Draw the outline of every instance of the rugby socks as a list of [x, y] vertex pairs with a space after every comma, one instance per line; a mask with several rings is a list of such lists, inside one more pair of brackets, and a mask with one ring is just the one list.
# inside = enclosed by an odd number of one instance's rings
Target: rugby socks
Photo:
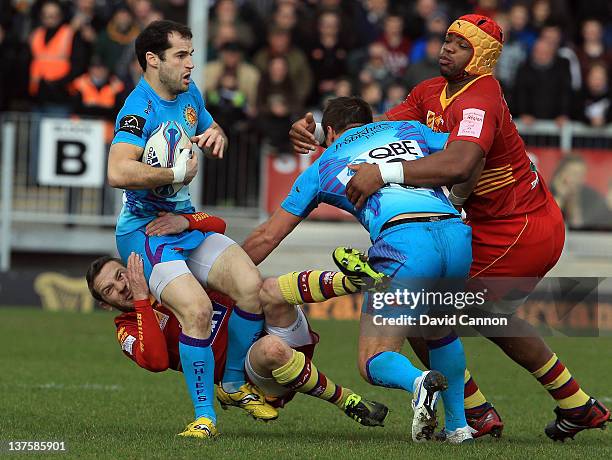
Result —
[[194, 406], [195, 414], [195, 420], [201, 417], [205, 417], [216, 423], [216, 416], [213, 405], [215, 392], [214, 391], [214, 356], [211, 347], [211, 338], [205, 339], [199, 339], [187, 336], [181, 332], [179, 336], [179, 350], [184, 377]]
[[464, 409], [464, 381], [466, 362], [462, 343], [454, 332], [445, 337], [437, 340], [427, 341], [429, 350], [430, 368], [437, 370], [443, 374], [448, 379], [448, 389], [440, 393], [444, 401], [445, 419], [445, 429], [451, 432], [459, 428], [467, 426]]
[[342, 409], [349, 395], [354, 394], [351, 390], [337, 385], [316, 368], [309, 358], [302, 353], [296, 350], [292, 350], [293, 352], [291, 359], [281, 367], [272, 371], [272, 374], [277, 383], [291, 390], [319, 398], [328, 401]]
[[486, 398], [480, 390], [478, 386], [472, 377], [469, 371], [466, 368], [464, 375], [464, 409], [467, 411], [484, 409], [488, 404]]
[[286, 302], [293, 305], [297, 305], [305, 303], [321, 302], [335, 297], [358, 292], [359, 290], [342, 272], [312, 270], [314, 271], [291, 272], [278, 277], [279, 287], [282, 295]]
[[234, 306], [228, 322], [228, 338], [227, 353], [225, 369], [222, 381], [222, 386], [225, 391], [231, 393], [238, 391], [241, 386], [245, 384], [245, 377], [244, 364], [247, 353], [252, 344], [261, 337], [264, 323], [264, 314], [256, 314], [244, 311], [237, 306]]
[[414, 383], [415, 379], [421, 376], [423, 371], [413, 366], [409, 359], [401, 353], [390, 351], [384, 351], [369, 358], [366, 364], [366, 370], [368, 379], [372, 384], [389, 388], [402, 389], [413, 394]]
[[587, 404], [590, 398], [580, 387], [569, 371], [557, 357], [555, 353], [546, 364], [532, 374], [544, 387], [556, 401], [559, 407], [563, 410], [575, 409]]

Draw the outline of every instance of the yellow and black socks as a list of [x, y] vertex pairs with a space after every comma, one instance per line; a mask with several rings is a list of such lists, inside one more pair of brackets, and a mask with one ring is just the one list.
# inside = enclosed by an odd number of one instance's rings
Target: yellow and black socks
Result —
[[318, 371], [315, 365], [302, 353], [292, 349], [293, 353], [291, 359], [281, 367], [272, 371], [272, 374], [277, 383], [291, 390], [310, 395], [331, 402], [343, 410], [347, 397], [353, 393], [350, 389], [344, 388], [336, 384], [325, 376], [322, 372]]

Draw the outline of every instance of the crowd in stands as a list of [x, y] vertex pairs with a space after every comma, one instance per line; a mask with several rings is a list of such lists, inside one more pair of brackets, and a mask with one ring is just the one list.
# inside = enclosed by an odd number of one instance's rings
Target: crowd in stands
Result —
[[187, 23], [189, 7], [211, 4], [205, 82], [199, 82], [211, 113], [227, 129], [247, 123], [269, 134], [269, 143], [279, 149], [287, 148], [286, 132], [292, 121], [310, 107], [320, 107], [328, 97], [357, 93], [370, 103], [375, 112], [381, 112], [401, 101], [415, 84], [438, 74], [437, 56], [450, 20], [462, 14], [474, 12], [491, 16], [502, 25], [506, 41], [496, 74], [503, 87], [513, 116], [528, 124], [537, 119], [550, 119], [562, 124], [571, 118], [597, 127], [612, 123], [612, 3], [608, 0], [471, 0], [455, 1], [427, 0], [221, 0], [206, 2], [182, 0], [0, 0], [2, 11], [0, 19], [0, 110], [32, 111], [45, 113], [97, 115], [111, 120], [125, 97], [138, 81], [141, 72], [133, 51], [134, 39], [147, 24], [162, 17]]

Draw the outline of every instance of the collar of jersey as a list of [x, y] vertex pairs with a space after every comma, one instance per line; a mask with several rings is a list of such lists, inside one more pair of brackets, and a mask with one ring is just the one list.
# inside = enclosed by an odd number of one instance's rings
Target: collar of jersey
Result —
[[153, 95], [154, 95], [155, 99], [162, 105], [169, 106], [173, 106], [177, 103], [178, 99], [178, 94], [175, 99], [171, 101], [161, 98], [144, 78], [144, 76], [141, 76], [141, 80], [140, 82], [145, 88], [147, 92]]
[[441, 92], [440, 97], [440, 103], [443, 111], [460, 95], [464, 92], [473, 84], [483, 77], [490, 75], [491, 74], [485, 74], [478, 77], [468, 83], [459, 91], [449, 98], [446, 97], [446, 93], [448, 81], [444, 86]]

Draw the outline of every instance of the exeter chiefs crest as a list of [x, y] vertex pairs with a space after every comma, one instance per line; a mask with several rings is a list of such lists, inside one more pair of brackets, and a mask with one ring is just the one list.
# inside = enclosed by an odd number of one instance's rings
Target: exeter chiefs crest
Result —
[[195, 127], [197, 123], [197, 113], [194, 107], [190, 105], [188, 105], [184, 108], [183, 113], [184, 119], [189, 126], [190, 127]]

